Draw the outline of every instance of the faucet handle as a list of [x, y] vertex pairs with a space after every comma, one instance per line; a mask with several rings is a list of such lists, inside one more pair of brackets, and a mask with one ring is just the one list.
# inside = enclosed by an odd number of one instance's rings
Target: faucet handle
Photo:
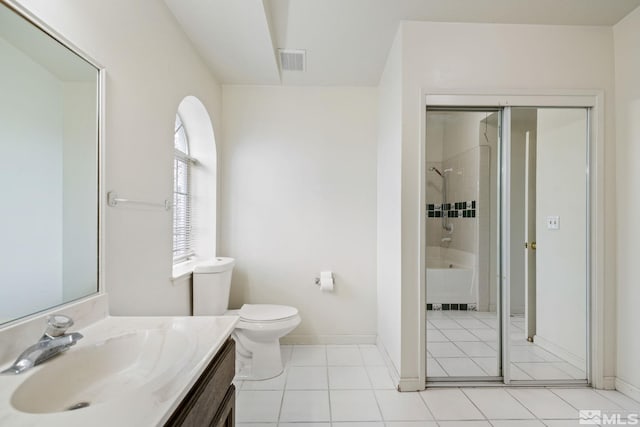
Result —
[[70, 327], [74, 324], [73, 320], [69, 317], [64, 315], [59, 314], [55, 314], [48, 317], [47, 322], [47, 328], [44, 334], [50, 337], [57, 337], [63, 335], [69, 327]]

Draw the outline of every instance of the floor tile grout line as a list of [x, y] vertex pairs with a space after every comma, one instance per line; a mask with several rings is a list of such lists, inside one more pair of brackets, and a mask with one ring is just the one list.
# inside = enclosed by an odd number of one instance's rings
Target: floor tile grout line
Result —
[[[470, 357], [470, 359], [474, 364], [480, 368], [482, 372], [484, 372], [487, 376], [491, 376], [491, 374], [484, 369], [480, 364], [475, 361], [473, 357]], [[497, 356], [496, 358], [495, 357], [497, 363]]]
[[[490, 421], [487, 417], [473, 401], [469, 398], [461, 387], [452, 388], [452, 390], [459, 390], [465, 398], [475, 407], [483, 418], [461, 419], [457, 419], [437, 420], [438, 421], [455, 422], [459, 422], [482, 421]], [[429, 407], [425, 400], [423, 399], [427, 407]], [[432, 413], [434, 419], [436, 419], [435, 415]]]
[[381, 406], [378, 400], [378, 397], [376, 391], [377, 391], [373, 386], [373, 381], [371, 380], [371, 376], [369, 372], [365, 366], [365, 371], [371, 385], [371, 391], [375, 400], [378, 411], [380, 415], [381, 422], [383, 422], [383, 425], [387, 425], [382, 411]]
[[529, 378], [524, 380], [527, 381], [534, 381], [534, 378], [525, 371], [520, 368], [515, 362], [510, 362], [511, 367], [512, 371], [512, 376], [511, 374], [512, 380], [516, 380], [513, 375], [513, 368], [515, 368], [522, 372], [522, 373], [528, 377]]
[[371, 390], [373, 390], [373, 382], [372, 382], [365, 364], [364, 358], [361, 351], [359, 347], [358, 346], [358, 351], [363, 364], [362, 366], [364, 370], [366, 376], [370, 386]]
[[[555, 388], [546, 388], [549, 390], [555, 395], [559, 398], [578, 411], [579, 411], [582, 409], [593, 409], [591, 408], [578, 408], [572, 404], [566, 399], [557, 393], [556, 392], [557, 389]], [[618, 406], [619, 406], [617, 403], [613, 402], [615, 404]], [[621, 410], [624, 408], [620, 408]], [[594, 389], [589, 389], [592, 390]]]
[[[568, 402], [568, 401], [557, 394], [553, 391], [559, 389], [558, 387], [550, 386], [546, 386], [537, 389], [542, 390], [547, 390], [551, 392], [554, 396], [568, 405], [573, 409], [579, 411], [575, 406]], [[549, 421], [558, 420], [562, 421], [573, 420], [579, 420], [579, 416], [577, 413], [575, 418], [541, 418], [536, 416], [536, 418], [542, 422], [543, 424], [548, 425], [545, 421]], [[515, 398], [519, 401], [516, 396], [511, 395]], [[528, 410], [529, 408], [521, 402]], [[509, 389], [506, 390], [509, 391]]]
[[[527, 407], [513, 396], [509, 393], [507, 392], [508, 395], [515, 401], [520, 405], [530, 414], [536, 419], [537, 419], [536, 415]], [[471, 400], [481, 413], [486, 416], [488, 421], [489, 420], [488, 416], [478, 407], [470, 396], [466, 394], [463, 387], [462, 391], [467, 397], [470, 401]], [[493, 419], [496, 420], [503, 420], [501, 419]]]
[[[618, 406], [622, 406], [620, 404], [607, 396], [600, 392], [609, 391], [619, 391], [617, 390], [593, 389], [597, 394], [614, 403], [618, 405]], [[625, 408], [623, 408], [623, 410], [628, 411], [633, 411], [640, 412], [640, 402], [633, 399], [625, 394], [620, 392], [622, 395], [629, 399], [633, 402], [635, 402], [638, 406], [637, 408], [633, 410], [629, 410]]]
[[[434, 362], [438, 365], [443, 372], [447, 373], [446, 369], [444, 368], [436, 358], [433, 358]], [[429, 377], [427, 371], [427, 378]]]
[[427, 409], [428, 412], [431, 417], [437, 424], [438, 425], [440, 425], [437, 421], [433, 411], [432, 410], [427, 403], [424, 397], [423, 398], [425, 390], [418, 392], [420, 399], [423, 403]]
[[[532, 410], [523, 402], [516, 396], [511, 393], [509, 388], [505, 388], [505, 391], [514, 399], [529, 411], [535, 418], [535, 419], [539, 421], [546, 426], [548, 425], [543, 421], [542, 417], [541, 419], [538, 415], [533, 412], [535, 411]], [[545, 389], [547, 388], [542, 388]]]
[[[287, 388], [288, 376], [287, 376], [283, 385], [281, 398], [280, 405], [276, 422], [276, 426], [280, 424], [280, 418], [282, 413], [284, 401], [285, 392]], [[293, 353], [295, 349], [294, 345], [291, 350], [291, 353], [289, 359], [287, 363], [289, 364], [292, 362], [293, 358]], [[285, 365], [283, 368], [283, 371], [289, 367]]]
[[331, 400], [331, 387], [329, 375], [329, 364], [328, 349], [326, 345], [325, 347], [325, 359], [327, 363], [326, 373], [327, 381], [327, 393], [329, 412], [329, 422], [331, 426], [333, 419]]

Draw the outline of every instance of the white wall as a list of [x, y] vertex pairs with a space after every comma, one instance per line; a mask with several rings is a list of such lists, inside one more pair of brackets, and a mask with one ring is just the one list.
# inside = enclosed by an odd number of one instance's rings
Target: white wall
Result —
[[[536, 163], [536, 331], [535, 341], [540, 345], [564, 357], [582, 369], [586, 369], [586, 310], [587, 288], [586, 264], [587, 244], [585, 231], [587, 227], [586, 171], [587, 147], [587, 113], [585, 109], [541, 109], [537, 112]], [[559, 216], [559, 229], [549, 229], [546, 222], [547, 216]]]
[[[2, 205], [0, 216], [2, 243], [0, 250], [3, 278], [0, 287], [0, 322], [44, 309], [62, 302], [62, 263], [63, 175], [62, 166], [63, 144], [63, 93], [61, 84], [51, 73], [0, 37], [0, 91], [3, 101], [0, 105], [3, 140], [0, 162], [0, 174], [3, 182]], [[22, 71], [18, 74], [11, 72], [17, 68]]]
[[638, 237], [640, 233], [640, 225], [637, 214], [640, 208], [640, 194], [638, 190], [640, 183], [640, 169], [638, 165], [640, 157], [640, 43], [640, 8], [638, 8], [614, 27], [615, 49], [616, 93], [616, 182], [617, 202], [615, 211], [617, 215], [617, 263], [616, 267], [617, 279], [617, 378], [616, 387], [640, 399], [640, 371], [638, 361], [640, 353], [640, 342], [637, 331], [640, 320], [640, 312], [637, 305], [640, 300], [640, 287], [638, 283]]
[[[415, 302], [419, 300], [420, 264], [416, 254], [420, 253], [420, 198], [423, 169], [421, 154], [421, 118], [424, 113], [421, 91], [440, 91], [522, 89], [551, 91], [555, 89], [603, 89], [605, 93], [605, 192], [606, 196], [605, 205], [612, 206], [614, 202], [613, 87], [613, 41], [611, 28], [597, 27], [403, 22], [402, 27], [402, 68], [403, 72], [402, 137], [401, 203], [402, 215], [402, 347], [401, 376], [420, 384], [419, 373], [421, 369], [418, 346], [421, 340], [418, 324], [420, 306]], [[608, 288], [605, 297], [605, 376], [612, 376], [614, 368], [614, 297], [613, 288]], [[615, 231], [613, 218], [605, 218], [607, 239], [604, 243], [605, 263], [605, 283], [613, 283], [615, 249], [613, 236]]]
[[[245, 303], [291, 304], [300, 310], [302, 324], [285, 339], [291, 342], [375, 343], [376, 330], [376, 280], [375, 276], [376, 208], [376, 130], [377, 92], [375, 88], [246, 86], [223, 86], [223, 127], [221, 191], [221, 233], [219, 254], [237, 259], [232, 278], [231, 307], [238, 307]], [[324, 270], [333, 270], [336, 283], [334, 293], [322, 293], [313, 280]]]
[[389, 53], [379, 86], [378, 111], [377, 178], [377, 250], [376, 265], [377, 287], [377, 327], [379, 344], [388, 355], [395, 369], [399, 374], [401, 363], [401, 333], [402, 329], [401, 314], [402, 279], [401, 258], [401, 181], [402, 101], [402, 33], [401, 28], [397, 33]]
[[[22, 4], [106, 68], [105, 190], [115, 190], [122, 197], [157, 202], [170, 198], [172, 192], [173, 126], [178, 105], [186, 95], [194, 95], [202, 101], [209, 112], [216, 130], [220, 119], [220, 87], [175, 21], [163, 2], [152, 0], [117, 0], [106, 2], [75, 0], [20, 0]], [[191, 300], [189, 282], [172, 283], [172, 253], [171, 212], [157, 209], [107, 208], [105, 214], [105, 249], [104, 258], [106, 285], [112, 313], [118, 315], [182, 315], [190, 313]]]

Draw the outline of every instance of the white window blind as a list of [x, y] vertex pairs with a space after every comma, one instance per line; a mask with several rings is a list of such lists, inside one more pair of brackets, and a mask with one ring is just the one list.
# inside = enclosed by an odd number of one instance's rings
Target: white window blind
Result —
[[179, 115], [176, 115], [174, 134], [174, 183], [173, 212], [173, 263], [176, 264], [194, 256], [192, 229], [192, 205], [191, 182], [191, 168], [195, 160], [190, 157], [189, 149], [188, 136]]

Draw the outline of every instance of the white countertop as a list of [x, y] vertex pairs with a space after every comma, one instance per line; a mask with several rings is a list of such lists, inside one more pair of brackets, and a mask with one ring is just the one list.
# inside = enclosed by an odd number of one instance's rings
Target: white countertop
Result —
[[[0, 375], [0, 426], [19, 427], [45, 426], [50, 427], [90, 426], [94, 427], [105, 426], [131, 427], [160, 426], [165, 423], [230, 335], [238, 320], [238, 316], [212, 316], [208, 317], [108, 317], [80, 330], [85, 337], [66, 352], [55, 358], [18, 375]], [[53, 369], [57, 361], [84, 347], [94, 346], [111, 337], [117, 337], [134, 331], [171, 329], [186, 333], [194, 345], [186, 348], [178, 366], [173, 367], [170, 374], [164, 377], [161, 383], [153, 381], [136, 388], [133, 392], [124, 390], [121, 395], [101, 403], [92, 403], [89, 407], [72, 411], [45, 413], [27, 413], [16, 409], [12, 403], [14, 392], [27, 379], [42, 369]], [[55, 386], [45, 392], [56, 394]], [[10, 364], [0, 365], [0, 370], [7, 368]]]

